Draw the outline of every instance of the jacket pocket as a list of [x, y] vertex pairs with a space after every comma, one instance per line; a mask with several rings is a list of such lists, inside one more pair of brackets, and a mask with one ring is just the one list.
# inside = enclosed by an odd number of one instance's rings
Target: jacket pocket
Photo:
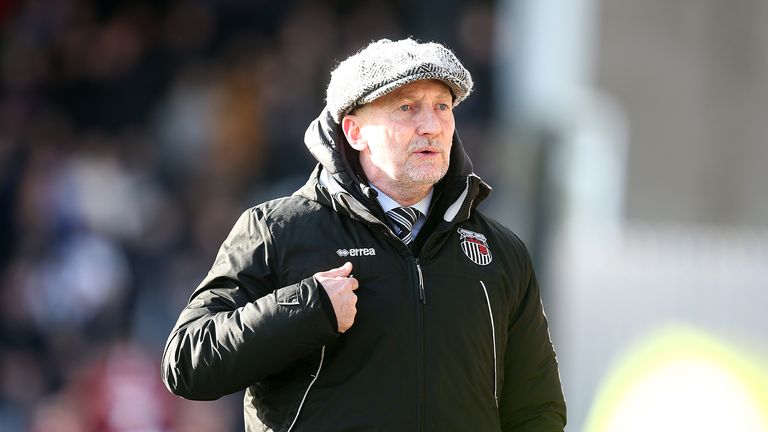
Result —
[[492, 336], [493, 362], [492, 366], [493, 368], [493, 395], [496, 406], [498, 409], [498, 360], [497, 349], [496, 326], [494, 318], [493, 310], [489, 295], [488, 294], [488, 290], [484, 282], [481, 279], [479, 282], [482, 289], [485, 300], [488, 310], [489, 328]]

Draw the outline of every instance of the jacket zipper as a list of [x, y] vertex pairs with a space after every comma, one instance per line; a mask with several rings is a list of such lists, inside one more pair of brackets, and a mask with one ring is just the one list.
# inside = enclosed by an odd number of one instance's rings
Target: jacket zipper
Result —
[[485, 297], [488, 308], [489, 315], [492, 333], [493, 351], [493, 365], [494, 385], [493, 383], [494, 399], [498, 409], [498, 387], [497, 348], [495, 327], [493, 315], [490, 301], [486, 286], [481, 279], [480, 283], [482, 287]]
[[292, 422], [286, 431], [286, 432], [290, 432], [293, 428], [301, 412], [303, 406], [306, 400], [308, 394], [310, 390], [318, 378], [324, 362], [325, 346], [323, 346], [321, 350], [321, 357], [319, 362], [318, 367], [314, 375], [312, 380], [307, 387], [297, 410], [297, 412]]
[[[418, 348], [417, 359], [417, 386], [418, 390], [417, 411], [417, 422], [419, 431], [425, 430], [425, 418], [424, 414], [425, 396], [426, 363], [425, 358], [424, 309], [426, 306], [426, 293], [422, 269], [418, 258], [412, 255], [412, 261], [416, 271], [417, 281], [414, 282], [417, 286], [418, 297], [421, 303], [417, 311], [418, 322], [417, 329]], [[425, 243], [422, 249], [422, 254], [427, 248], [427, 247], [435, 237], [437, 233], [432, 233]], [[494, 329], [494, 380], [496, 380], [496, 371], [495, 364], [496, 360], [495, 333]], [[388, 233], [393, 237], [399, 239], [391, 228], [387, 225], [383, 224], [387, 229]], [[470, 209], [474, 198], [462, 202], [462, 207], [469, 202]], [[494, 397], [496, 401], [496, 405], [498, 408], [498, 398], [496, 395], [496, 388], [494, 384]], [[439, 233], [448, 232], [449, 228]], [[469, 185], [469, 179], [467, 179], [467, 188]], [[493, 325], [493, 319], [491, 315], [492, 327]]]
[[[416, 273], [418, 277], [418, 296], [421, 303], [417, 313], [418, 317], [418, 325], [417, 329], [418, 337], [417, 370], [417, 385], [418, 389], [417, 410], [417, 422], [419, 431], [425, 430], [425, 416], [424, 412], [425, 400], [425, 389], [426, 371], [424, 321], [424, 310], [427, 303], [422, 269], [418, 257], [413, 257], [413, 263], [416, 269]], [[449, 228], [437, 232], [433, 232], [426, 241], [421, 250], [422, 254], [428, 250], [428, 246], [439, 236], [450, 230], [456, 224], [451, 224]], [[494, 365], [495, 367], [495, 330], [494, 332]], [[498, 398], [494, 394], [497, 408], [498, 408]], [[468, 200], [470, 208], [474, 198]], [[467, 202], [466, 198], [462, 204], [462, 208]], [[496, 370], [494, 366], [494, 379]]]
[[418, 275], [419, 285], [419, 297], [422, 303], [422, 304], [426, 305], [426, 295], [424, 286], [423, 275], [421, 267], [419, 263], [418, 259], [416, 259], [416, 267]]
[[424, 309], [426, 301], [422, 270], [418, 258], [412, 256], [412, 263], [416, 270], [412, 278], [413, 282], [416, 286], [417, 294], [421, 303], [416, 305], [417, 311], [417, 354], [416, 358], [417, 376], [417, 422], [419, 431], [424, 430], [425, 383], [426, 377], [425, 346], [424, 319]]

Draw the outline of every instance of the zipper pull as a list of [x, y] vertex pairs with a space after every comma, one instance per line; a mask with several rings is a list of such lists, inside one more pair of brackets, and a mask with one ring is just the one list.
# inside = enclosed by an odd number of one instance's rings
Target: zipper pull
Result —
[[422, 271], [420, 265], [417, 260], [416, 265], [419, 281], [419, 297], [423, 304], [426, 304], [426, 298], [424, 284]]

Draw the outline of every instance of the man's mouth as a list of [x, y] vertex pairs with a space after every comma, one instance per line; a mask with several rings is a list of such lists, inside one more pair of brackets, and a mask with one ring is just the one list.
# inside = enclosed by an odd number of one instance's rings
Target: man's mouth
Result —
[[413, 155], [424, 157], [434, 156], [442, 153], [443, 147], [437, 140], [429, 139], [425, 139], [413, 142], [412, 142], [409, 148]]
[[426, 149], [421, 149], [414, 152], [414, 153], [424, 155], [429, 155], [436, 154], [440, 153], [438, 151], [433, 149], [425, 148]]

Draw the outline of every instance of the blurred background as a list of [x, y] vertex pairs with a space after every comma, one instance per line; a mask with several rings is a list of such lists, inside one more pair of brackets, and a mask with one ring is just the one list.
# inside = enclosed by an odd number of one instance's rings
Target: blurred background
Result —
[[569, 408], [569, 431], [768, 431], [768, 180], [764, 166], [768, 160], [768, 1], [630, 0], [365, 1], [215, 0], [164, 1], [4, 0], [0, 6], [0, 431], [242, 431], [242, 394], [211, 402], [188, 402], [170, 395], [160, 382], [159, 361], [166, 338], [187, 298], [209, 269], [219, 246], [241, 211], [261, 201], [290, 193], [304, 183], [313, 164], [302, 142], [305, 127], [321, 111], [330, 69], [373, 39], [411, 37], [442, 42], [452, 48], [474, 76], [476, 92], [456, 110], [457, 127], [479, 174], [496, 189], [482, 209], [519, 233], [531, 249], [541, 283]]

